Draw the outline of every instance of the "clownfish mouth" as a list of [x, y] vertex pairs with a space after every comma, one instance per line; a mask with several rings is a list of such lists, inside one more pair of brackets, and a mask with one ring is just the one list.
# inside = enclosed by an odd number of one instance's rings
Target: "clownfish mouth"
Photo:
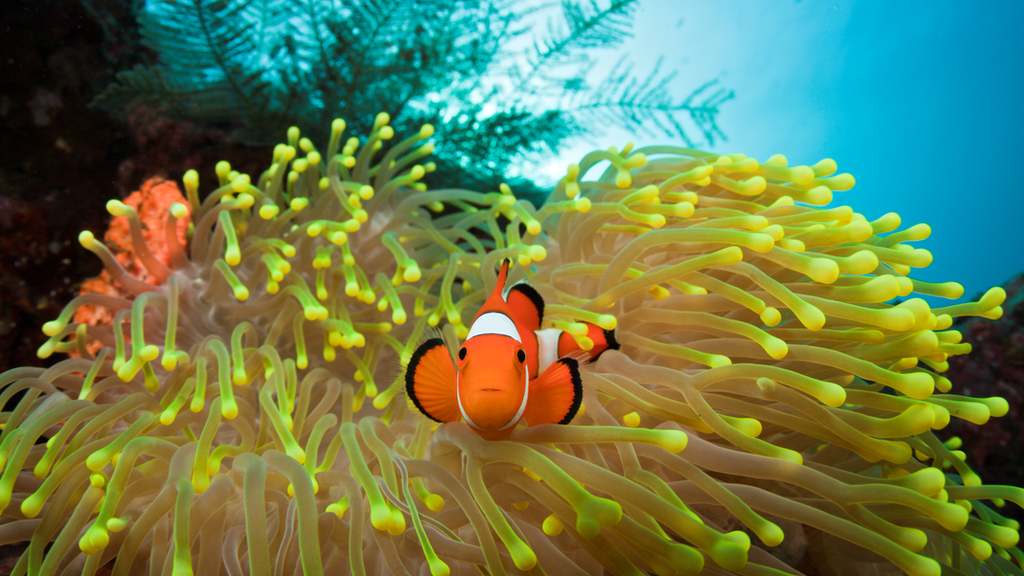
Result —
[[503, 391], [501, 389], [493, 388], [486, 388], [479, 390], [482, 392], [499, 392]]

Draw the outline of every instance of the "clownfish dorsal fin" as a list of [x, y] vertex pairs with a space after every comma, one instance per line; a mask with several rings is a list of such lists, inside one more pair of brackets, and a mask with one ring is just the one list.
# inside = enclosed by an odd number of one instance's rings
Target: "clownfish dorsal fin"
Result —
[[456, 370], [448, 349], [441, 338], [431, 338], [419, 346], [407, 364], [405, 378], [407, 396], [424, 415], [438, 422], [451, 422], [459, 420], [461, 416], [458, 406], [456, 386]]
[[505, 288], [507, 281], [508, 274], [511, 264], [511, 260], [507, 258], [503, 260], [503, 261], [500, 269], [498, 275], [495, 289], [491, 296], [492, 298], [496, 295], [505, 301]]
[[582, 403], [582, 386], [578, 363], [574, 358], [561, 358], [553, 363], [530, 384], [530, 394], [523, 417], [530, 426], [545, 424], [568, 424], [576, 415]]
[[523, 283], [517, 283], [509, 290], [506, 300], [509, 306], [513, 320], [523, 328], [532, 332], [540, 329], [544, 311], [544, 301], [540, 294], [530, 285]]
[[509, 268], [511, 264], [511, 260], [505, 259], [502, 263], [497, 279], [497, 283], [493, 290], [481, 307], [474, 318], [474, 323], [483, 315], [492, 312], [499, 312], [507, 316], [510, 316], [507, 303], [506, 304], [504, 291], [508, 276]]

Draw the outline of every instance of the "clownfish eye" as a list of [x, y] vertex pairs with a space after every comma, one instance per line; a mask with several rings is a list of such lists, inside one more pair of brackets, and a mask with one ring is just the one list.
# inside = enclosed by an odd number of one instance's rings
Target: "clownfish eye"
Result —
[[467, 348], [463, 347], [459, 350], [458, 356], [460, 361], [461, 360], [465, 360], [467, 352]]
[[526, 356], [525, 352], [521, 349], [517, 351], [517, 357], [519, 362], [521, 363], [525, 362], [526, 358]]

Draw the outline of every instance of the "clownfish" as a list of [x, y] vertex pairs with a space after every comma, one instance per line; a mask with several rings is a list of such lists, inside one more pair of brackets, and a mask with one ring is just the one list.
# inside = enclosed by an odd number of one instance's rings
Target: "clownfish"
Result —
[[[407, 364], [405, 378], [407, 395], [418, 409], [429, 418], [441, 423], [463, 420], [486, 440], [499, 440], [507, 437], [522, 419], [530, 426], [542, 424], [568, 424], [576, 415], [583, 400], [579, 358], [585, 356], [572, 336], [557, 329], [540, 329], [544, 310], [544, 299], [528, 284], [518, 283], [505, 290], [510, 261], [505, 259], [499, 272], [497, 285], [474, 319], [464, 343], [457, 352], [456, 363], [441, 338], [432, 338], [420, 345]], [[587, 322], [588, 336], [595, 344], [588, 354], [594, 360], [607, 349], [619, 349], [613, 333]]]

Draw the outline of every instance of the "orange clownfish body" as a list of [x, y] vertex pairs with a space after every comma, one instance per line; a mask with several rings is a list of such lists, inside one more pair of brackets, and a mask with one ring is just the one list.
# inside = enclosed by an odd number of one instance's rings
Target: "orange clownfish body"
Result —
[[[578, 360], [572, 357], [581, 351], [572, 336], [556, 329], [540, 329], [544, 306], [542, 297], [528, 284], [516, 284], [504, 293], [510, 261], [505, 259], [499, 274], [497, 286], [476, 316], [454, 365], [448, 350], [440, 338], [427, 339], [414, 353], [406, 368], [406, 392], [416, 407], [428, 417], [439, 422], [465, 421], [484, 438], [491, 440], [504, 439], [524, 418], [528, 425], [549, 424], [568, 424], [576, 414], [583, 399]], [[596, 343], [589, 353], [593, 360], [605, 350], [618, 348], [613, 333], [588, 324], [588, 336]]]

